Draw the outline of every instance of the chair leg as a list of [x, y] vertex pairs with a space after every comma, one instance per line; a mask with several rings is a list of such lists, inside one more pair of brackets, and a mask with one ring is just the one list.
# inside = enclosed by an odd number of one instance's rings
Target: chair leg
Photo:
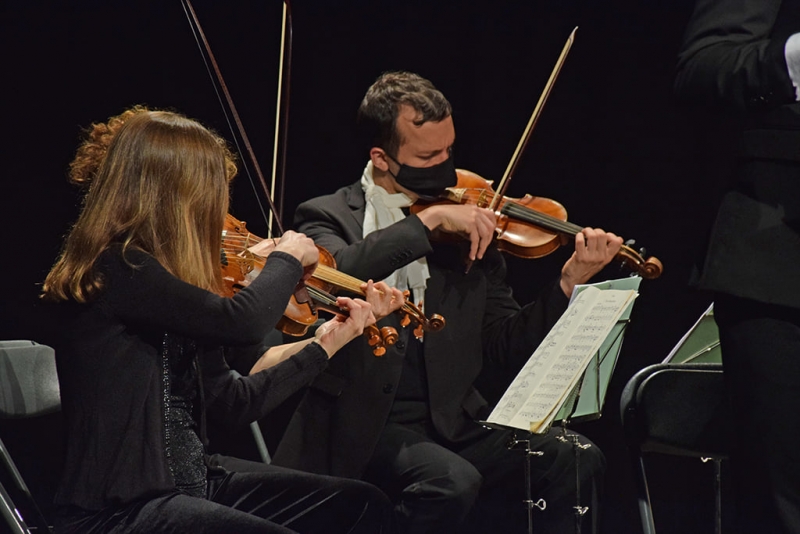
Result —
[[269, 452], [259, 425], [258, 421], [255, 421], [250, 424], [251, 431], [253, 435], [260, 456], [263, 463], [267, 464], [271, 464], [271, 457]]
[[714, 482], [715, 496], [715, 534], [722, 534], [722, 503], [721, 480], [721, 471], [722, 459], [714, 459], [715, 478]]
[[0, 483], [0, 511], [2, 514], [11, 530], [12, 534], [32, 534], [4, 487]]
[[0, 458], [3, 462], [3, 464], [9, 473], [17, 487], [29, 497], [31, 494], [12, 459], [2, 440], [0, 438]]
[[633, 453], [634, 467], [636, 474], [637, 497], [640, 516], [642, 527], [643, 534], [656, 534], [653, 517], [643, 458], [637, 453]]
[[[1, 439], [0, 440], [0, 458], [4, 466], [11, 476], [17, 488], [24, 496], [30, 504], [30, 511], [36, 524], [41, 529], [41, 532], [51, 532], [51, 529], [11, 457]], [[21, 528], [27, 529], [19, 532], [29, 532], [25, 523], [5, 489], [0, 484], [0, 489], [2, 489], [3, 509], [3, 515], [10, 521], [8, 514], [10, 513], [21, 522]]]

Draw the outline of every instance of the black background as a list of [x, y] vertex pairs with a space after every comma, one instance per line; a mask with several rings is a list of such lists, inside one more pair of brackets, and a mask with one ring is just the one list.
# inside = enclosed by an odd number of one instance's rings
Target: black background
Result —
[[[555, 0], [542, 1], [298, 0], [293, 4], [293, 51], [284, 214], [288, 225], [295, 205], [307, 198], [330, 192], [359, 178], [367, 157], [354, 135], [354, 113], [367, 87], [383, 70], [408, 69], [429, 78], [452, 102], [457, 135], [456, 165], [496, 180], [502, 175], [570, 30], [578, 26], [575, 43], [519, 165], [508, 195], [534, 194], [564, 203], [573, 223], [601, 227], [637, 241], [665, 264], [664, 275], [656, 281], [644, 280], [601, 420], [576, 426], [595, 441], [609, 458], [602, 531], [609, 533], [637, 532], [639, 528], [631, 471], [619, 424], [619, 395], [626, 382], [639, 368], [661, 361], [711, 301], [689, 287], [692, 271], [700, 256], [727, 164], [731, 130], [710, 121], [701, 111], [681, 109], [673, 100], [671, 86], [681, 35], [691, 11], [691, 1]], [[79, 212], [80, 195], [66, 183], [66, 170], [82, 128], [135, 104], [178, 110], [233, 139], [179, 1], [95, 2], [4, 1], [0, 13], [0, 49], [2, 53], [2, 174], [3, 285], [0, 339], [41, 339], [49, 326], [37, 306], [38, 287], [59, 251], [61, 239]], [[269, 175], [272, 159], [281, 8], [277, 1], [197, 1], [195, 7], [263, 170]], [[657, 526], [663, 534], [712, 531], [712, 467], [697, 460], [654, 456], [647, 460]], [[47, 493], [56, 468], [60, 422], [49, 418], [46, 422], [3, 424], [1, 434], [37, 493]], [[558, 272], [570, 251], [564, 247], [540, 261], [509, 258], [510, 282], [523, 303]], [[241, 174], [234, 186], [232, 211], [257, 235], [267, 235], [252, 184]]]

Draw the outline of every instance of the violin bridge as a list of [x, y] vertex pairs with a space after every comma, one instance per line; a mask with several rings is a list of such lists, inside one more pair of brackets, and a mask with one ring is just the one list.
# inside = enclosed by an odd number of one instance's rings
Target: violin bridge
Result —
[[467, 188], [462, 188], [448, 187], [442, 196], [444, 199], [452, 201], [456, 203], [461, 203], [463, 198], [467, 191]]

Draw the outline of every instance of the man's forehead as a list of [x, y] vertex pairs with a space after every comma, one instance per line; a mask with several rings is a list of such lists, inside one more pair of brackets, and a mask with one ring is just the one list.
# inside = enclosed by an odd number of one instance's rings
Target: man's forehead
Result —
[[409, 106], [402, 106], [397, 119], [397, 131], [400, 137], [400, 146], [413, 145], [413, 149], [418, 151], [447, 149], [454, 142], [455, 134], [451, 115], [440, 121], [428, 121], [421, 124], [414, 124], [420, 117], [420, 113]]

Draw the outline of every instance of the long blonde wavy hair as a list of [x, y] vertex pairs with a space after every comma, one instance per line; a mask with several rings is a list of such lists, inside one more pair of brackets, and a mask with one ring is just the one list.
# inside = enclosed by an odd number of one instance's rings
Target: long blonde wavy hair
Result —
[[223, 224], [229, 205], [229, 182], [237, 172], [233, 157], [224, 140], [195, 121], [173, 112], [149, 110], [137, 105], [104, 123], [92, 124], [70, 167], [70, 181], [87, 189], [79, 217], [66, 238], [61, 254], [44, 281], [42, 297], [57, 301], [72, 299], [82, 304], [95, 298], [103, 288], [102, 276], [95, 268], [97, 257], [113, 243], [120, 243], [125, 251], [132, 247], [150, 254], [174, 276], [199, 287], [219, 293], [222, 289], [220, 253]]

